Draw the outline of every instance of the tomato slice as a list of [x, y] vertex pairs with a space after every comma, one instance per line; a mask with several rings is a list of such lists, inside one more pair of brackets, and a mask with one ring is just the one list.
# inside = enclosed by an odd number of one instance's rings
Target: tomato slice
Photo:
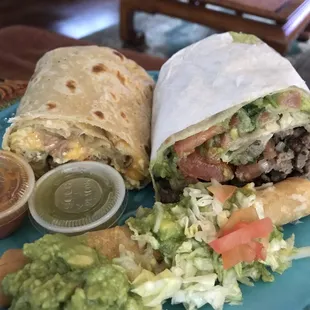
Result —
[[256, 257], [256, 251], [248, 244], [242, 244], [230, 250], [225, 252], [222, 254], [223, 266], [226, 270], [231, 268], [241, 262], [248, 262], [250, 263], [254, 261]]
[[224, 269], [229, 269], [233, 267], [237, 264], [241, 262], [245, 262], [252, 263], [253, 261], [260, 260], [265, 260], [266, 258], [266, 251], [263, 244], [259, 242], [255, 241], [251, 241], [247, 244], [243, 244], [236, 247], [222, 254], [223, 265]]
[[230, 166], [226, 163], [220, 161], [218, 162], [214, 162], [214, 159], [212, 159], [202, 156], [198, 150], [186, 157], [181, 158], [178, 163], [179, 171], [185, 176], [203, 180], [208, 181], [214, 179], [220, 182], [224, 182], [229, 180], [233, 178], [233, 172]]
[[269, 242], [269, 235], [268, 237], [262, 238], [261, 238], [259, 243], [263, 246], [262, 247], [260, 253], [257, 253], [257, 258], [260, 260], [265, 261], [267, 256], [267, 249]]
[[291, 108], [300, 108], [302, 103], [302, 100], [301, 93], [298, 91], [293, 90], [291, 91], [279, 94], [277, 97], [277, 103], [281, 106], [283, 106]]
[[260, 128], [261, 128], [271, 119], [272, 115], [271, 113], [265, 111], [263, 112], [259, 115], [257, 119], [257, 123], [259, 124]]
[[240, 124], [240, 120], [237, 114], [234, 114], [231, 119], [229, 124], [231, 128], [235, 128], [236, 127]]
[[237, 210], [238, 211], [233, 212], [228, 221], [222, 228], [219, 233], [219, 237], [227, 233], [225, 232], [229, 232], [233, 231], [236, 225], [241, 222], [248, 222], [246, 223], [252, 222], [259, 219], [255, 208], [253, 207], [248, 207], [250, 208], [245, 208]]
[[183, 140], [177, 141], [174, 146], [174, 149], [176, 153], [177, 153], [179, 157], [183, 157], [186, 154], [190, 154], [194, 152], [195, 148], [199, 146], [216, 135], [220, 134], [224, 132], [225, 132], [225, 128], [224, 128], [220, 126], [213, 126], [208, 129], [208, 130], [200, 132]]
[[234, 248], [240, 245], [249, 243], [252, 239], [261, 238], [267, 237], [273, 230], [273, 226], [272, 222], [270, 218], [264, 218], [264, 219], [254, 221], [254, 222], [250, 223], [246, 226], [236, 230], [217, 239], [209, 243], [212, 249], [219, 254], [221, 254]]
[[208, 187], [208, 191], [210, 191], [219, 202], [223, 203], [227, 200], [232, 197], [235, 192], [237, 188], [237, 187], [230, 185], [219, 185], [213, 186]]
[[263, 244], [257, 241], [253, 241], [253, 242], [255, 245], [256, 258], [254, 259], [259, 260], [264, 260], [262, 261], [266, 260], [266, 254], [267, 256], [266, 250]]
[[[225, 225], [226, 229], [221, 231], [222, 237], [208, 244], [218, 253], [222, 255], [224, 269], [229, 269], [241, 262], [248, 262], [250, 263], [256, 260], [266, 260], [267, 253], [266, 248], [268, 246], [269, 236], [273, 229], [273, 225], [269, 217], [262, 220], [256, 220], [252, 222], [253, 213], [249, 211], [238, 214], [237, 212], [234, 220], [229, 223], [229, 226]], [[234, 221], [241, 218], [249, 221], [242, 221], [236, 222]], [[254, 240], [260, 237], [260, 242]], [[249, 208], [241, 210], [248, 210]]]
[[219, 235], [219, 237], [222, 236], [226, 235], [235, 231], [241, 228], [248, 226], [248, 223], [246, 222], [242, 222], [244, 221], [237, 223], [233, 228], [227, 229], [224, 231], [223, 230], [221, 235]]
[[229, 133], [225, 133], [221, 135], [220, 140], [220, 144], [223, 149], [227, 149], [232, 141], [232, 139], [230, 133], [228, 132]]

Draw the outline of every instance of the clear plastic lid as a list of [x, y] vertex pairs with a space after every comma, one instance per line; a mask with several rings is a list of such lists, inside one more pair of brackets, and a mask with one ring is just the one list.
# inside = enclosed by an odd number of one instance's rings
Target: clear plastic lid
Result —
[[115, 223], [122, 214], [127, 205], [126, 192], [124, 180], [118, 172], [110, 166], [97, 162], [88, 161], [84, 162], [78, 162], [62, 165], [50, 171], [38, 180], [32, 195], [29, 201], [29, 208], [32, 218], [37, 224], [36, 226], [48, 231], [71, 234], [84, 232], [96, 229], [109, 227]]
[[35, 179], [33, 171], [29, 164], [21, 157], [11, 152], [5, 151], [0, 151], [0, 225], [3, 225], [17, 218], [27, 210], [27, 202], [34, 188], [35, 183]]

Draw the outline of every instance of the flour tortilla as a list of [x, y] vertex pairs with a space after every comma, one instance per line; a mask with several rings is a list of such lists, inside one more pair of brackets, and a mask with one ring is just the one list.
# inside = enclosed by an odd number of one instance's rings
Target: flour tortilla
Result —
[[289, 178], [263, 190], [258, 190], [256, 194], [256, 202], [261, 202], [264, 208], [265, 217], [270, 217], [275, 225], [280, 226], [296, 221], [310, 214], [310, 182], [308, 179], [298, 178]]
[[[68, 140], [75, 130], [84, 133], [91, 138], [96, 137], [105, 143], [107, 150], [111, 148], [122, 155], [129, 155], [133, 160], [130, 166], [125, 168], [116, 167], [123, 175], [129, 187], [139, 187], [148, 177], [150, 138], [151, 106], [154, 82], [144, 69], [118, 52], [109, 48], [93, 46], [85, 47], [72, 47], [60, 48], [47, 53], [39, 61], [12, 124], [4, 136], [3, 149], [11, 150], [11, 139], [12, 132], [29, 126], [33, 128], [47, 128], [50, 132], [58, 134]], [[22, 145], [23, 136], [17, 141]]]

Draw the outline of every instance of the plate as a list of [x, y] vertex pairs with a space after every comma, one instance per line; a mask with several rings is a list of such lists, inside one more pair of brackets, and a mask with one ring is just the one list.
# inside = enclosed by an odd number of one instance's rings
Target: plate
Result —
[[[274, 283], [269, 283], [257, 282], [254, 287], [241, 286], [243, 294], [243, 304], [236, 306], [225, 305], [224, 310], [263, 310], [310, 310], [310, 258], [293, 261], [293, 266], [281, 275], [276, 274]], [[32, 226], [28, 216], [25, 220], [21, 228], [9, 237], [0, 241], [0, 255], [9, 248], [21, 248], [24, 243], [35, 241], [43, 235]], [[137, 208], [142, 205], [145, 207], [152, 207], [154, 203], [154, 194], [151, 184], [148, 187], [140, 191], [130, 191], [127, 208], [124, 214], [117, 224], [122, 225], [128, 217], [133, 216]], [[310, 245], [310, 217], [302, 219], [302, 223], [296, 225], [290, 224], [284, 227], [285, 236], [288, 237], [293, 233], [295, 234], [297, 247], [306, 246]], [[0, 135], [1, 139], [8, 125], [7, 120], [13, 116], [19, 103], [17, 103], [0, 112]], [[163, 307], [164, 310], [184, 310], [184, 306], [178, 305], [172, 306], [168, 301]], [[150, 70], [149, 74], [156, 80], [158, 76], [158, 72]], [[211, 310], [211, 306], [204, 306], [201, 310]]]

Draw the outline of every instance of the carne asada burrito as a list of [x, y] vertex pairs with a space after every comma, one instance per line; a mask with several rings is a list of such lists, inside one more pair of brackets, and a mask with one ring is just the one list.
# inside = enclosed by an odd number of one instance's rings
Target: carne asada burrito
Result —
[[111, 165], [123, 175], [129, 188], [143, 186], [149, 178], [148, 168], [149, 164], [151, 106], [154, 82], [144, 69], [118, 52], [108, 48], [93, 46], [60, 48], [49, 52], [40, 59], [30, 82], [11, 125], [4, 136], [3, 148], [24, 156], [34, 169], [36, 176], [40, 176], [53, 167], [70, 161], [80, 161], [89, 160], [100, 161]]
[[251, 35], [232, 33], [215, 35], [184, 49], [171, 58], [161, 69], [154, 95], [152, 122], [152, 139], [151, 172], [158, 198], [162, 201], [176, 201], [182, 190], [187, 184], [214, 179], [220, 182], [241, 185], [252, 181], [257, 185], [268, 182], [277, 182], [291, 176], [310, 176], [310, 95], [307, 86], [288, 61], [263, 42]]

